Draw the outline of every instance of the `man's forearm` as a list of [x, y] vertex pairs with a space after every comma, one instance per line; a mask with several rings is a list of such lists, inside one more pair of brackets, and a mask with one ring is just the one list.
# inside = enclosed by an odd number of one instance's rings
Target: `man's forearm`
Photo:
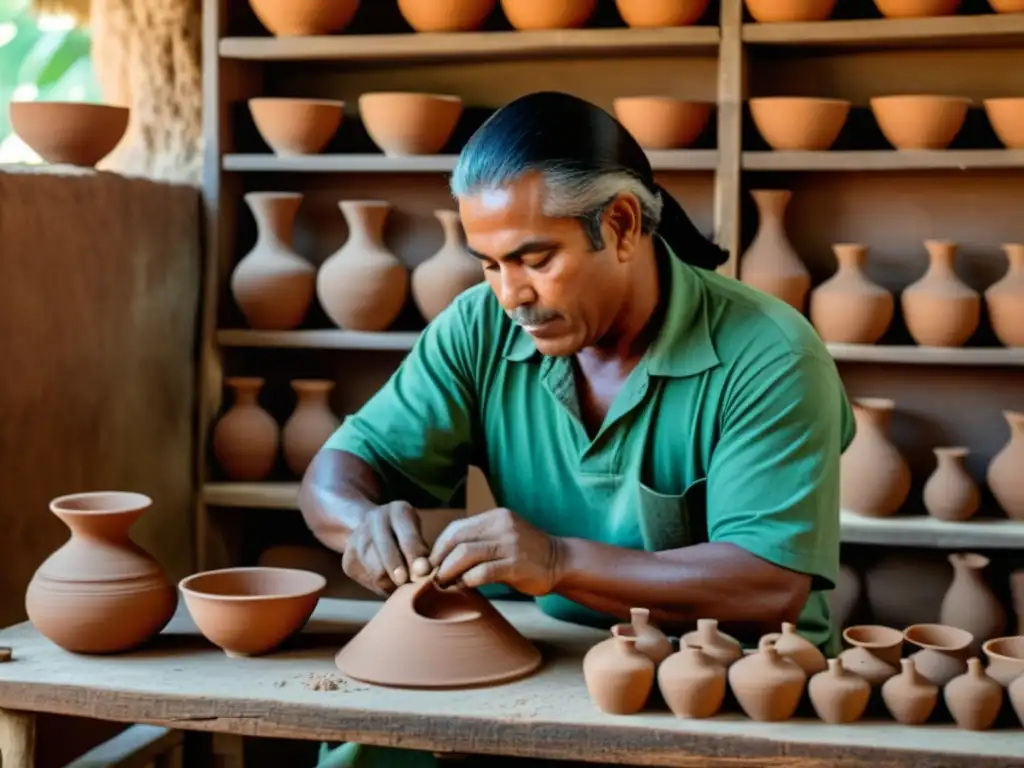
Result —
[[380, 505], [382, 493], [379, 480], [370, 466], [355, 455], [343, 451], [321, 450], [311, 463], [304, 476], [299, 493], [299, 507], [307, 525], [319, 542], [339, 553], [343, 553], [350, 533], [358, 526], [366, 512]]

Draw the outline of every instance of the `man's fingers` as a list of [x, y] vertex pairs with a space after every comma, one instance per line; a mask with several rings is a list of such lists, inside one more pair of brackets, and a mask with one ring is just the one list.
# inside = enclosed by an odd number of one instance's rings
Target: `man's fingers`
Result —
[[387, 584], [391, 583], [379, 561], [377, 554], [371, 542], [363, 539], [358, 541], [352, 540], [344, 552], [342, 558], [342, 567], [344, 574], [362, 586], [383, 596], [388, 594]]
[[429, 556], [430, 565], [434, 568], [438, 568], [459, 544], [477, 541], [484, 537], [487, 530], [490, 526], [491, 517], [489, 512], [485, 512], [456, 520], [449, 524], [440, 534], [434, 544]]
[[464, 573], [459, 581], [460, 585], [469, 588], [476, 588], [490, 584], [503, 583], [509, 581], [515, 564], [513, 560], [507, 559], [501, 559], [481, 563], [471, 568]]
[[501, 556], [498, 544], [494, 542], [465, 542], [457, 544], [441, 564], [436, 576], [437, 582], [442, 586], [447, 586], [460, 580], [467, 571], [484, 563], [499, 560]]
[[428, 560], [429, 550], [423, 538], [421, 527], [421, 520], [415, 509], [408, 505], [393, 505], [389, 512], [392, 531], [402, 554], [406, 565], [413, 576], [426, 576], [431, 570]]
[[395, 585], [401, 585], [407, 582], [409, 577], [408, 569], [392, 528], [392, 522], [390, 514], [381, 510], [371, 517], [371, 532], [374, 546], [381, 565]]

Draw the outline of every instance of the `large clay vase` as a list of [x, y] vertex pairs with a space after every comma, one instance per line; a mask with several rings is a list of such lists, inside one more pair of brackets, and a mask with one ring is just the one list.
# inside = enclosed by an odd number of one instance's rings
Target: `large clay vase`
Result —
[[282, 430], [282, 451], [285, 462], [291, 472], [301, 477], [323, 445], [340, 426], [341, 422], [331, 410], [328, 398], [335, 385], [332, 380], [297, 379], [290, 382], [297, 396], [296, 408], [286, 422]]
[[1004, 411], [1003, 415], [1010, 427], [1010, 440], [993, 458], [987, 470], [987, 482], [997, 502], [1009, 518], [1024, 521], [1024, 474], [1021, 470], [1024, 465], [1024, 412]]
[[753, 720], [765, 722], [776, 722], [791, 719], [802, 697], [807, 679], [806, 673], [796, 662], [781, 655], [767, 636], [760, 641], [758, 652], [745, 656], [728, 668], [728, 682], [741, 708]]
[[803, 313], [807, 294], [811, 285], [810, 274], [791, 245], [784, 229], [784, 215], [792, 194], [789, 190], [753, 190], [751, 194], [758, 208], [760, 224], [754, 239], [741, 260], [740, 275], [742, 282], [781, 299]]
[[214, 456], [229, 480], [254, 482], [266, 479], [273, 469], [279, 448], [280, 430], [273, 418], [259, 405], [258, 398], [265, 380], [257, 377], [234, 377], [226, 379], [225, 384], [234, 391], [234, 404], [218, 421], [213, 431], [212, 444]]
[[585, 655], [583, 661], [583, 670], [586, 687], [592, 700], [602, 711], [612, 714], [633, 714], [643, 709], [654, 686], [655, 674], [655, 663], [637, 648], [638, 637], [623, 631], [625, 625], [616, 625], [613, 629], [613, 636], [593, 646]]
[[901, 305], [908, 330], [915, 341], [921, 346], [954, 347], [961, 346], [975, 333], [980, 321], [981, 298], [979, 293], [965, 284], [956, 274], [954, 267], [957, 245], [948, 241], [926, 240], [925, 245], [929, 255], [929, 266], [924, 276], [904, 290], [901, 297]]
[[255, 247], [236, 265], [231, 278], [231, 288], [233, 295], [250, 327], [260, 330], [292, 330], [304, 320], [311, 305], [315, 288], [316, 270], [312, 265], [293, 251], [291, 244], [295, 216], [303, 198], [300, 193], [248, 193], [244, 198], [255, 218], [258, 233]]
[[874, 344], [885, 334], [893, 318], [895, 303], [892, 293], [873, 282], [863, 273], [868, 249], [860, 244], [834, 244], [833, 248], [838, 264], [837, 272], [811, 292], [809, 312], [810, 320], [824, 341], [830, 343]]
[[323, 263], [317, 275], [316, 289], [320, 303], [328, 317], [340, 328], [357, 331], [384, 331], [397, 319], [408, 298], [409, 286], [409, 270], [383, 243], [384, 226], [391, 204], [383, 201], [342, 201], [339, 205], [349, 227], [349, 237], [343, 246]]
[[1009, 268], [1004, 276], [985, 291], [984, 296], [993, 331], [1001, 343], [1009, 347], [1024, 347], [1024, 243], [1002, 245], [1009, 262]]
[[948, 558], [953, 568], [953, 578], [941, 604], [939, 622], [945, 625], [962, 629], [971, 633], [974, 639], [971, 645], [971, 653], [977, 655], [985, 641], [1002, 635], [1005, 629], [1007, 617], [1004, 609], [984, 580], [984, 571], [990, 563], [989, 558], [976, 553], [952, 553]]
[[91, 492], [60, 497], [50, 502], [50, 510], [67, 525], [71, 532], [70, 539], [42, 563], [29, 584], [25, 600], [28, 617], [38, 631], [53, 642], [70, 652], [95, 654], [123, 652], [139, 646], [159, 633], [170, 620], [177, 606], [177, 594], [158, 562], [130, 538], [129, 528], [152, 504], [151, 499], [143, 494], [123, 492]]
[[923, 489], [923, 503], [929, 515], [938, 519], [953, 522], [963, 522], [975, 515], [980, 507], [981, 498], [979, 488], [965, 467], [964, 460], [969, 453], [966, 447], [940, 447], [933, 450], [937, 460], [937, 466], [926, 482]]
[[840, 500], [842, 508], [864, 516], [881, 518], [895, 515], [906, 501], [911, 485], [911, 473], [906, 460], [889, 438], [889, 429], [895, 405], [892, 400], [877, 398], [857, 398], [852, 403], [856, 424], [856, 436], [841, 457]]
[[481, 263], [467, 252], [461, 243], [458, 213], [450, 210], [439, 210], [434, 212], [444, 231], [444, 243], [436, 253], [416, 267], [411, 276], [411, 290], [414, 301], [422, 316], [429, 322], [442, 312], [460, 293], [482, 281], [483, 272]]

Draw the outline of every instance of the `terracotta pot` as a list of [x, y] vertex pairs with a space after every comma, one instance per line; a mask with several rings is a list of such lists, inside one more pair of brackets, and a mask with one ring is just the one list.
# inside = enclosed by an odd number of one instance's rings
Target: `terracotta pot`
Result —
[[751, 116], [758, 131], [773, 150], [802, 150], [821, 151], [828, 150], [834, 144], [846, 122], [851, 106], [849, 100], [800, 97], [763, 97], [749, 99]]
[[1024, 726], [1024, 676], [1021, 676], [1008, 687], [1007, 692], [1009, 698], [1014, 712], [1019, 722]]
[[123, 652], [136, 648], [154, 637], [167, 625], [176, 610], [177, 596], [159, 563], [131, 539], [129, 529], [152, 504], [152, 500], [143, 494], [124, 492], [89, 492], [59, 497], [50, 502], [50, 511], [69, 527], [70, 539], [47, 558], [34, 573], [25, 596], [26, 613], [37, 631], [59, 646], [73, 653], [100, 654]]
[[874, 4], [882, 15], [887, 18], [918, 18], [942, 16], [956, 14], [961, 4], [960, 0], [874, 0]]
[[542, 30], [579, 28], [585, 26], [596, 10], [598, 0], [501, 0], [502, 9], [511, 26], [518, 30]]
[[944, 690], [944, 698], [948, 709], [959, 727], [966, 730], [981, 731], [991, 729], [1002, 707], [1004, 695], [1003, 686], [986, 674], [980, 658], [969, 658], [967, 672], [950, 681]]
[[418, 33], [444, 32], [461, 32], [478, 30], [497, 6], [497, 0], [398, 0], [398, 7], [405, 20]]
[[265, 480], [273, 469], [278, 454], [280, 431], [276, 421], [258, 404], [258, 397], [265, 380], [257, 377], [230, 377], [224, 383], [234, 391], [234, 405], [219, 418], [212, 434], [212, 445], [214, 456], [229, 480], [254, 482]]
[[483, 269], [480, 261], [468, 253], [461, 241], [459, 217], [457, 212], [449, 210], [437, 210], [434, 214], [441, 224], [444, 234], [444, 243], [436, 253], [421, 263], [413, 270], [411, 278], [411, 293], [420, 314], [429, 322], [436, 318], [460, 293], [483, 281]]
[[774, 633], [769, 636], [779, 654], [794, 661], [804, 670], [808, 677], [823, 671], [827, 668], [826, 658], [818, 647], [800, 635], [797, 631], [796, 625], [784, 621], [781, 633]]
[[250, 6], [262, 25], [275, 36], [285, 36], [325, 35], [342, 31], [348, 27], [360, 5], [359, 0], [331, 0], [327, 2], [320, 0], [249, 0]]
[[1024, 97], [1004, 97], [1002, 98], [992, 98], [983, 100], [983, 106], [993, 131], [1006, 148], [1013, 149], [1024, 149]]
[[933, 95], [892, 95], [870, 98], [870, 107], [880, 129], [888, 141], [897, 149], [947, 149], [964, 124], [971, 101], [962, 97]]
[[808, 683], [808, 694], [813, 707], [820, 719], [829, 724], [842, 724], [856, 722], [862, 717], [869, 701], [871, 692], [871, 685], [861, 677], [845, 669], [840, 658], [832, 658], [827, 660], [827, 669], [814, 675]]
[[980, 322], [981, 308], [981, 295], [957, 277], [954, 266], [957, 247], [953, 242], [926, 239], [925, 246], [929, 255], [929, 266], [924, 276], [903, 290], [901, 297], [901, 306], [908, 331], [918, 344], [924, 346], [955, 347], [962, 346], [976, 331]]
[[1024, 635], [1016, 635], [987, 640], [982, 646], [982, 650], [989, 661], [986, 671], [988, 675], [1005, 687], [1024, 674]]
[[784, 225], [785, 212], [793, 193], [787, 190], [752, 190], [751, 194], [757, 206], [759, 215], [759, 226], [753, 241], [742, 257], [740, 268], [740, 277], [743, 282], [786, 302], [799, 312], [803, 312], [806, 297], [811, 285], [810, 274], [794, 250], [785, 232]]
[[882, 398], [855, 398], [852, 403], [856, 424], [856, 436], [841, 457], [840, 500], [842, 508], [864, 516], [880, 518], [897, 514], [909, 495], [911, 484], [911, 473], [906, 460], [889, 438], [891, 420], [895, 407], [894, 401]]
[[656, 96], [632, 96], [613, 99], [613, 111], [616, 118], [642, 147], [649, 150], [665, 150], [686, 148], [696, 142], [708, 124], [714, 105], [706, 102]]
[[1002, 245], [1009, 263], [1008, 271], [1002, 278], [987, 289], [984, 294], [986, 305], [993, 331], [1001, 343], [1009, 347], [1024, 347], [1024, 244], [1016, 243]]
[[827, 20], [831, 16], [838, 0], [745, 0], [746, 7], [754, 21], [762, 23], [821, 21]]
[[699, 647], [708, 655], [724, 667], [728, 667], [743, 657], [743, 651], [739, 642], [734, 638], [719, 630], [717, 619], [698, 619], [696, 623], [696, 629], [682, 636], [680, 642], [688, 646]]
[[319, 153], [335, 135], [342, 122], [344, 102], [333, 100], [294, 98], [261, 97], [248, 99], [249, 110], [258, 132], [275, 155], [282, 156], [311, 155]]
[[770, 640], [762, 638], [757, 652], [746, 656], [730, 666], [728, 672], [728, 682], [741, 708], [753, 720], [765, 722], [775, 722], [788, 720], [793, 716], [803, 694], [807, 678], [806, 674], [797, 663], [781, 655]]
[[1006, 628], [1006, 612], [985, 581], [983, 571], [989, 564], [989, 558], [975, 553], [952, 553], [948, 558], [954, 572], [952, 581], [943, 599], [940, 609], [940, 623], [965, 630], [974, 637], [969, 650], [974, 655], [978, 654], [984, 641], [1002, 635]]
[[886, 333], [894, 317], [895, 301], [892, 292], [871, 281], [864, 272], [868, 248], [858, 244], [836, 244], [832, 246], [839, 266], [836, 273], [813, 290], [810, 295], [809, 318], [822, 339], [829, 343], [874, 344]]
[[929, 515], [938, 519], [954, 522], [966, 521], [975, 515], [981, 506], [980, 490], [964, 465], [964, 460], [969, 453], [966, 447], [941, 447], [933, 449], [937, 462], [937, 466], [926, 482], [923, 489], [923, 503]]
[[699, 22], [707, 10], [710, 0], [616, 0], [616, 6], [624, 22], [630, 27], [673, 27], [694, 25]]
[[900, 660], [901, 672], [884, 683], [881, 689], [883, 701], [890, 713], [897, 722], [904, 725], [921, 725], [928, 721], [932, 714], [938, 701], [939, 687], [928, 680], [916, 670], [915, 662], [910, 658]]
[[622, 633], [622, 624], [611, 628], [614, 636], [593, 646], [585, 655], [583, 661], [583, 673], [589, 695], [598, 708], [607, 713], [623, 715], [637, 713], [643, 709], [650, 696], [655, 678], [655, 663], [637, 648], [638, 638], [634, 635]]
[[905, 641], [922, 649], [910, 655], [918, 672], [935, 685], [942, 687], [955, 677], [967, 670], [966, 660], [970, 654], [970, 648], [974, 639], [971, 633], [960, 628], [938, 624], [914, 624], [904, 630]]
[[11, 126], [15, 134], [48, 164], [65, 164], [83, 167], [93, 167], [115, 149], [127, 130], [130, 112], [126, 107], [103, 104], [43, 101], [38, 102], [12, 101], [9, 108]]
[[657, 669], [658, 687], [670, 711], [677, 717], [688, 719], [701, 719], [711, 717], [718, 713], [724, 701], [727, 687], [727, 676], [726, 669], [700, 648], [683, 645], [678, 652], [667, 657]]
[[290, 385], [297, 395], [296, 407], [284, 426], [282, 432], [282, 450], [287, 467], [296, 475], [303, 476], [310, 463], [325, 443], [342, 424], [329, 407], [328, 396], [335, 386], [334, 381], [311, 379], [293, 379]]
[[246, 194], [244, 198], [256, 221], [257, 237], [255, 245], [238, 263], [232, 273], [230, 285], [233, 296], [250, 327], [259, 330], [292, 330], [303, 322], [311, 306], [315, 290], [316, 270], [312, 264], [295, 253], [291, 245], [295, 218], [304, 196], [298, 193], [259, 192]]
[[1024, 521], [1024, 476], [1020, 469], [1024, 464], [1024, 412], [1003, 411], [1003, 415], [1010, 428], [1010, 440], [993, 458], [987, 470], [987, 483], [997, 502], [1009, 518]]
[[463, 106], [460, 97], [419, 93], [380, 92], [362, 94], [359, 98], [359, 111], [366, 130], [373, 142], [389, 157], [437, 154], [442, 150], [450, 138], [462, 114]]
[[892, 628], [876, 625], [858, 625], [846, 628], [843, 632], [843, 639], [852, 646], [841, 653], [839, 657], [842, 661], [844, 668], [866, 680], [872, 686], [880, 686], [887, 680], [898, 673], [904, 638], [903, 633]]
[[1024, 13], [1024, 0], [987, 0], [990, 7], [997, 13]]
[[636, 638], [635, 646], [637, 650], [650, 658], [655, 665], [659, 664], [673, 652], [672, 643], [663, 632], [650, 622], [650, 610], [643, 608], [631, 608], [631, 622], [618, 625], [617, 634]]

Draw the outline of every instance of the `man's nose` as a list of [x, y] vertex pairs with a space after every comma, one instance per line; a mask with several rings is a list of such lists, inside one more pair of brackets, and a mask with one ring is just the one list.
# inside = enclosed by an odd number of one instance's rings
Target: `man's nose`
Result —
[[518, 265], [503, 265], [500, 272], [498, 298], [503, 307], [510, 310], [536, 301], [536, 294]]

